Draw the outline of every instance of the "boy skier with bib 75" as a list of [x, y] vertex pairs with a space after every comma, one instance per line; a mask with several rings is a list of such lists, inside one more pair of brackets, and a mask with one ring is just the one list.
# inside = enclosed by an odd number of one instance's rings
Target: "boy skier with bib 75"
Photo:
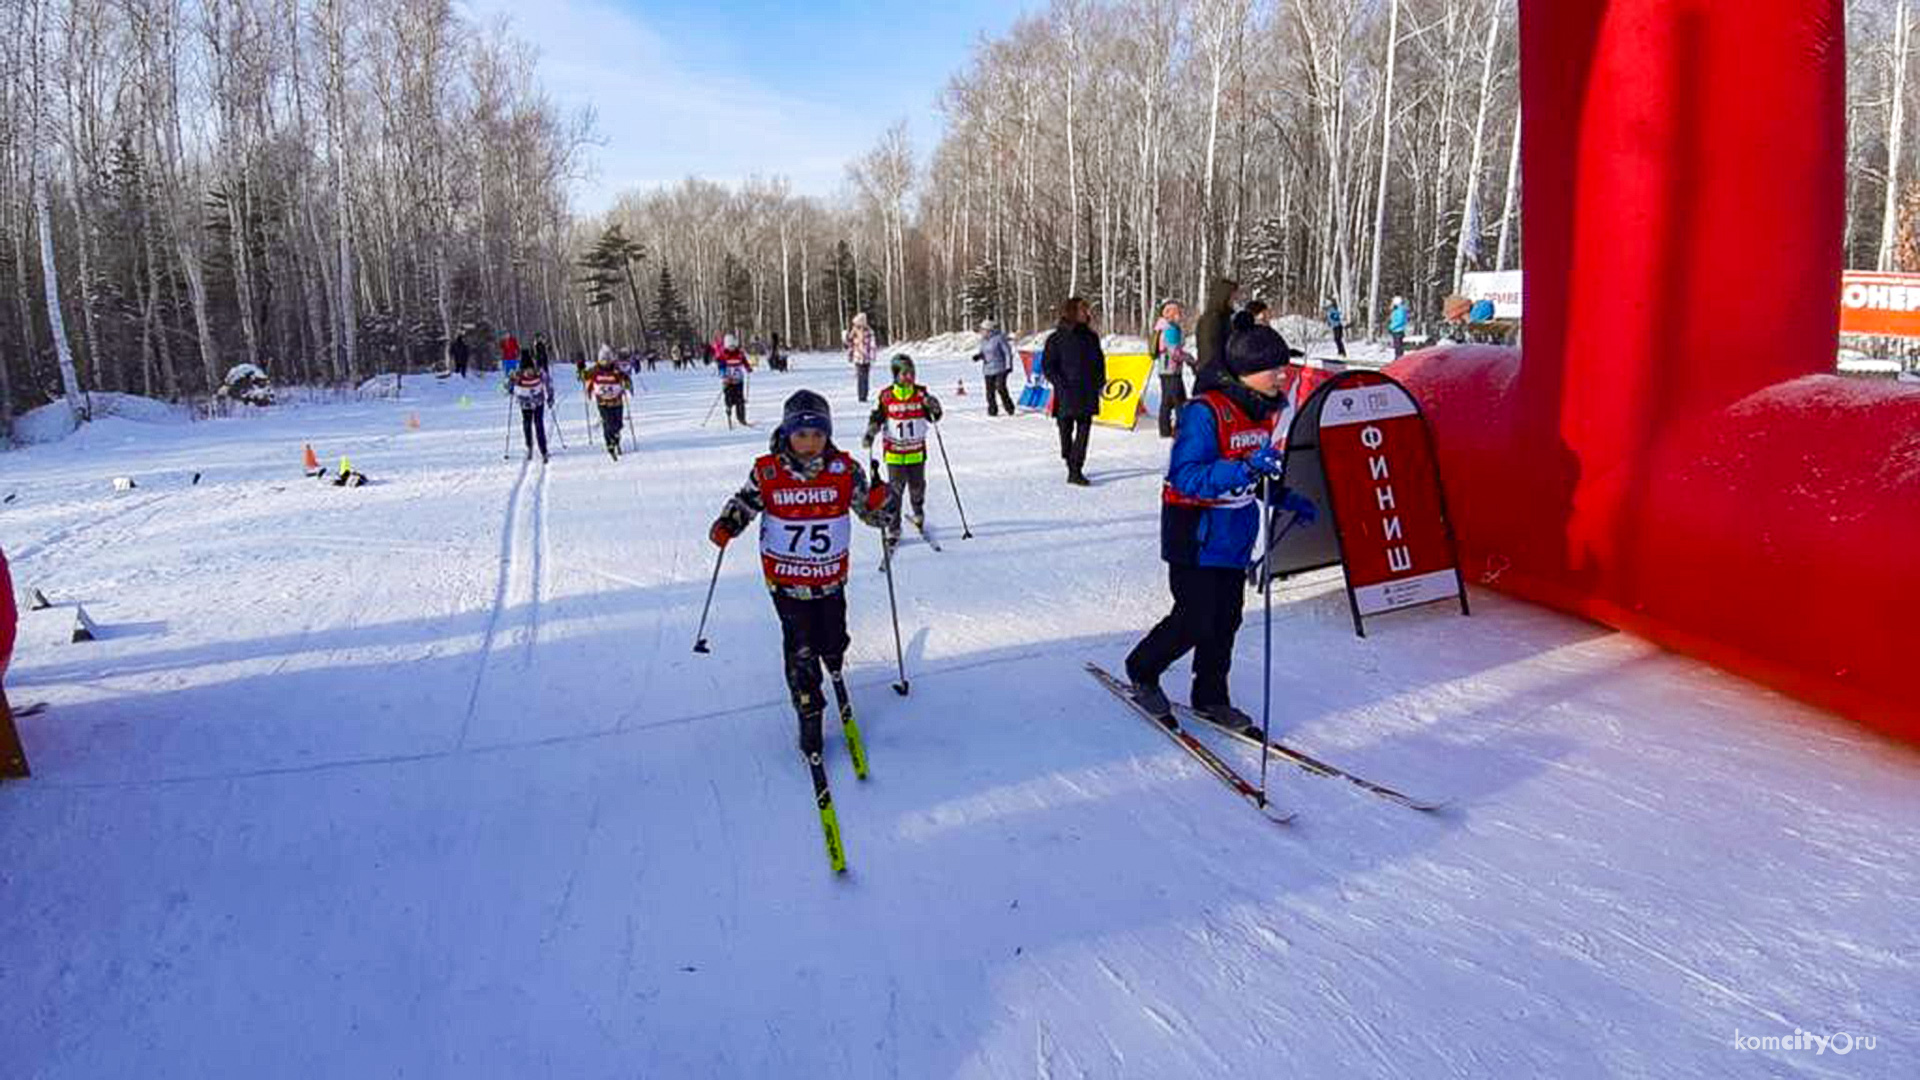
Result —
[[[883, 530], [896, 520], [897, 508], [891, 488], [884, 482], [869, 483], [859, 463], [831, 442], [831, 414], [826, 400], [811, 390], [799, 390], [788, 398], [768, 453], [755, 460], [748, 481], [730, 499], [710, 530], [710, 540], [721, 548], [743, 532], [756, 515], [762, 515], [759, 540], [763, 571], [782, 629], [786, 678], [799, 719], [801, 751], [815, 760], [822, 749], [822, 663], [831, 677], [845, 721], [852, 715], [842, 670], [848, 639], [844, 589], [848, 579], [852, 517]], [[856, 770], [864, 773], [864, 761], [856, 759]]]

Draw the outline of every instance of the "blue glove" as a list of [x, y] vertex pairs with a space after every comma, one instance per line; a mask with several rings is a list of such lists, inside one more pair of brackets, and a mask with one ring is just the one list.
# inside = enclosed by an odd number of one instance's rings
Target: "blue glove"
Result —
[[1282, 475], [1284, 464], [1283, 451], [1270, 444], [1257, 451], [1245, 460], [1254, 477], [1277, 478]]
[[1317, 518], [1317, 508], [1311, 500], [1291, 489], [1284, 489], [1279, 503], [1280, 509], [1294, 513], [1295, 524], [1302, 526], [1310, 526]]

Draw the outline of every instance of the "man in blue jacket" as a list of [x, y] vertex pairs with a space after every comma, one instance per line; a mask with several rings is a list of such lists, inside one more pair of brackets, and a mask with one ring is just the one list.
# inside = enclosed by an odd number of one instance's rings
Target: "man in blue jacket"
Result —
[[1409, 314], [1403, 298], [1399, 296], [1394, 296], [1390, 310], [1388, 326], [1393, 345], [1395, 359], [1399, 359], [1405, 352], [1405, 339], [1409, 321]]
[[[1284, 459], [1270, 439], [1281, 405], [1282, 369], [1296, 352], [1269, 326], [1259, 325], [1232, 335], [1222, 364], [1201, 369], [1194, 399], [1182, 409], [1163, 489], [1161, 524], [1162, 557], [1168, 564], [1174, 607], [1128, 654], [1125, 667], [1135, 702], [1171, 726], [1171, 705], [1158, 684], [1160, 676], [1187, 652], [1194, 652], [1191, 706], [1218, 723], [1259, 736], [1257, 725], [1230, 702], [1228, 679], [1234, 639], [1242, 620], [1247, 572], [1259, 530], [1258, 484], [1279, 479]], [[1308, 526], [1315, 517], [1314, 503], [1281, 487], [1280, 506], [1296, 515], [1296, 527]]]

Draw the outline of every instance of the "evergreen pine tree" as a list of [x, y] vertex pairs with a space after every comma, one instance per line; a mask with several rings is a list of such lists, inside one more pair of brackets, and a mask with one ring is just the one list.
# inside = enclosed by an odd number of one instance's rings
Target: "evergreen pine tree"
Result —
[[999, 319], [1001, 315], [1001, 284], [999, 267], [990, 257], [984, 259], [968, 271], [963, 282], [963, 308], [970, 325], [976, 325], [982, 320], [989, 318]]

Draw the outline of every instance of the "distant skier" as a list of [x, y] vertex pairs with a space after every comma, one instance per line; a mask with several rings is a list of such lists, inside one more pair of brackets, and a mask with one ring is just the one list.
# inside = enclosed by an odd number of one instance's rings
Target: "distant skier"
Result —
[[760, 541], [762, 568], [781, 625], [785, 676], [799, 720], [799, 745], [803, 755], [817, 755], [822, 749], [822, 717], [825, 706], [821, 664], [841, 691], [844, 658], [850, 642], [846, 627], [845, 586], [848, 580], [852, 516], [883, 531], [897, 518], [897, 501], [886, 482], [869, 482], [859, 463], [831, 442], [831, 411], [826, 399], [811, 390], [799, 390], [787, 398], [768, 453], [755, 460], [747, 482], [730, 499], [710, 529], [709, 539], [722, 548], [743, 532], [756, 514], [762, 514]]
[[[1183, 655], [1193, 652], [1192, 707], [1216, 722], [1258, 736], [1260, 732], [1249, 717], [1231, 704], [1228, 682], [1234, 639], [1241, 622], [1250, 558], [1259, 529], [1258, 483], [1281, 477], [1282, 452], [1270, 442], [1281, 405], [1282, 372], [1294, 352], [1271, 327], [1257, 326], [1232, 336], [1222, 365], [1202, 367], [1195, 384], [1196, 397], [1183, 408], [1163, 487], [1160, 548], [1167, 565], [1174, 608], [1128, 654], [1125, 668], [1135, 702], [1157, 717], [1170, 717], [1170, 703], [1159, 685], [1160, 676]], [[1294, 514], [1298, 525], [1310, 525], [1315, 516], [1314, 503], [1282, 487], [1277, 505]]]
[[510, 373], [519, 366], [520, 358], [520, 348], [517, 338], [510, 331], [500, 337], [501, 365], [504, 372]]
[[1396, 295], [1393, 299], [1388, 322], [1388, 329], [1392, 340], [1395, 359], [1399, 359], [1405, 352], [1405, 339], [1409, 321], [1409, 314], [1403, 298]]
[[[892, 384], [881, 391], [862, 439], [862, 446], [870, 452], [877, 434], [884, 433], [882, 448], [890, 485], [896, 490], [903, 490], [912, 503], [911, 521], [917, 529], [924, 528], [925, 514], [927, 443], [929, 425], [942, 419], [942, 407], [932, 393], [916, 382], [914, 361], [905, 354], [897, 354], [891, 360]], [[889, 532], [889, 540], [898, 540], [899, 524], [896, 520]]]
[[527, 458], [531, 459], [536, 441], [542, 462], [549, 460], [544, 420], [546, 408], [553, 403], [553, 390], [551, 381], [545, 372], [531, 363], [516, 366], [508, 376], [506, 388], [519, 406]]
[[538, 332], [531, 348], [531, 354], [534, 364], [544, 373], [550, 373], [551, 350], [544, 332]]
[[747, 425], [746, 404], [747, 374], [752, 365], [750, 359], [741, 351], [737, 337], [728, 332], [721, 340], [715, 359], [723, 384], [724, 402], [729, 415], [737, 416], [738, 424]]
[[620, 439], [624, 424], [624, 405], [632, 390], [632, 381], [626, 372], [620, 369], [613, 351], [609, 346], [602, 344], [599, 350], [595, 364], [583, 381], [586, 393], [597, 405], [602, 424], [605, 447], [611, 458], [618, 460], [620, 453]]

